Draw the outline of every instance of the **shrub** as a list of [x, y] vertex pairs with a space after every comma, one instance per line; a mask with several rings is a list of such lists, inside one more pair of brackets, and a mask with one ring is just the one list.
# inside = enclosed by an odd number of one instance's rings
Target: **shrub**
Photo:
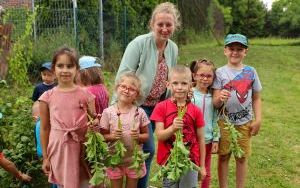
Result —
[[[34, 143], [34, 125], [33, 121], [31, 117], [31, 108], [32, 102], [26, 95], [30, 90], [17, 90], [4, 85], [0, 85], [1, 92], [0, 97], [0, 113], [4, 114], [0, 121], [0, 140], [1, 146], [3, 143], [3, 152], [7, 158], [14, 162], [20, 171], [27, 173], [33, 177], [31, 184], [26, 184], [16, 180], [14, 177], [4, 171], [5, 170], [0, 169], [0, 187], [43, 187], [47, 184], [46, 177], [40, 175], [42, 174], [41, 167], [41, 162], [36, 156], [36, 151]], [[5, 134], [5, 138], [1, 136]]]

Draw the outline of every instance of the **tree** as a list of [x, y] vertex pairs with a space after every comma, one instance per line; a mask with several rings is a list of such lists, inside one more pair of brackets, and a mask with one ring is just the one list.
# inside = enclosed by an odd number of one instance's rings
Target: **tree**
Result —
[[264, 5], [262, 1], [258, 0], [241, 0], [237, 1], [229, 0], [220, 0], [220, 2], [223, 6], [232, 8], [231, 9], [231, 15], [233, 19], [233, 21], [229, 31], [231, 33], [242, 33], [248, 36], [248, 37], [259, 36], [263, 35], [263, 30], [265, 22], [266, 7]]
[[288, 4], [287, 9], [284, 13], [284, 15], [280, 20], [280, 24], [288, 25], [289, 31], [287, 34], [287, 36], [292, 37], [299, 37], [300, 35], [300, 0], [293, 0]]

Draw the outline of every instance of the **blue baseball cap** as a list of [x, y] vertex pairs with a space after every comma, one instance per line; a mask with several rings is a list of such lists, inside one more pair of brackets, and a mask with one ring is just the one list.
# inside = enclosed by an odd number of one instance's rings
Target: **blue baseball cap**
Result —
[[225, 37], [224, 42], [225, 46], [226, 46], [232, 43], [239, 43], [245, 46], [246, 47], [248, 47], [248, 41], [247, 37], [241, 34], [229, 34]]
[[79, 60], [80, 70], [89, 68], [94, 67], [101, 67], [101, 64], [97, 63], [96, 62], [97, 58], [92, 56], [82, 56]]
[[47, 70], [51, 71], [51, 66], [52, 66], [51, 62], [45, 62], [47, 63], [43, 63], [39, 70], [42, 71]]

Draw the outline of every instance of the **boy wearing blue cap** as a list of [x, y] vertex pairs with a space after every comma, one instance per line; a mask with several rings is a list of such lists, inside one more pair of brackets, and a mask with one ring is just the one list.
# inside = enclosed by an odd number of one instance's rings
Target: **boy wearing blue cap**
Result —
[[40, 133], [39, 135], [40, 129], [40, 124], [39, 113], [38, 111], [39, 107], [38, 98], [46, 91], [51, 89], [55, 86], [55, 82], [54, 81], [55, 77], [52, 71], [51, 70], [51, 62], [47, 62], [43, 64], [42, 65], [39, 70], [41, 74], [42, 82], [35, 86], [32, 97], [32, 99], [34, 102], [33, 106], [32, 107], [32, 116], [35, 123], [35, 140], [38, 158], [39, 157], [43, 156], [42, 155], [40, 144]]
[[[260, 94], [262, 87], [256, 70], [252, 67], [243, 64], [243, 60], [248, 52], [248, 40], [246, 36], [239, 34], [228, 34], [225, 38], [224, 42], [225, 44], [224, 53], [227, 58], [227, 64], [217, 69], [216, 76], [212, 88], [214, 89], [213, 98], [214, 107], [222, 109], [221, 111], [218, 123], [221, 135], [219, 146], [218, 172], [219, 184], [220, 188], [227, 188], [228, 180], [229, 161], [232, 152], [234, 153], [236, 162], [236, 188], [243, 188], [245, 183], [247, 168], [247, 160], [251, 152], [251, 136], [254, 136], [258, 134], [261, 124], [261, 99]], [[237, 145], [242, 151], [240, 155], [233, 151], [232, 150], [231, 138], [229, 129], [227, 128], [228, 122], [233, 126], [240, 136], [237, 139]], [[225, 125], [226, 119], [228, 121]]]
[[42, 82], [43, 83], [40, 83], [35, 87], [33, 92], [32, 99], [34, 102], [37, 101], [40, 96], [46, 91], [52, 89], [55, 85], [55, 81], [54, 83], [55, 77], [55, 76], [51, 70], [51, 62], [47, 62], [43, 64], [42, 65], [39, 70], [41, 74]]

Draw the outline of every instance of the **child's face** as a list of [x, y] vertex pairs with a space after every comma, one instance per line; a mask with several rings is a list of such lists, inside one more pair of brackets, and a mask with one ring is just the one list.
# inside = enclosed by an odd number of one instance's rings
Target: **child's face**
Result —
[[116, 91], [117, 89], [118, 100], [126, 103], [131, 104], [137, 99], [138, 95], [138, 89], [132, 80], [128, 78], [124, 78], [117, 86]]
[[59, 84], [69, 84], [74, 83], [74, 81], [77, 71], [76, 65], [72, 63], [67, 55], [63, 54], [58, 57], [54, 68], [55, 75], [57, 79]]
[[193, 73], [193, 77], [196, 82], [197, 87], [201, 88], [206, 89], [210, 86], [212, 85], [214, 77], [213, 67], [209, 65], [203, 64], [202, 63], [196, 73]]
[[43, 70], [41, 73], [42, 81], [47, 84], [52, 84], [54, 82], [55, 76], [50, 70]]
[[228, 63], [234, 65], [238, 65], [243, 62], [242, 61], [246, 55], [248, 50], [248, 49], [243, 46], [242, 44], [238, 43], [233, 43], [224, 47], [224, 53], [228, 60]]
[[168, 82], [167, 85], [171, 92], [173, 97], [178, 100], [186, 100], [186, 99], [191, 87], [191, 76], [187, 75], [187, 73], [173, 73], [171, 74]]

